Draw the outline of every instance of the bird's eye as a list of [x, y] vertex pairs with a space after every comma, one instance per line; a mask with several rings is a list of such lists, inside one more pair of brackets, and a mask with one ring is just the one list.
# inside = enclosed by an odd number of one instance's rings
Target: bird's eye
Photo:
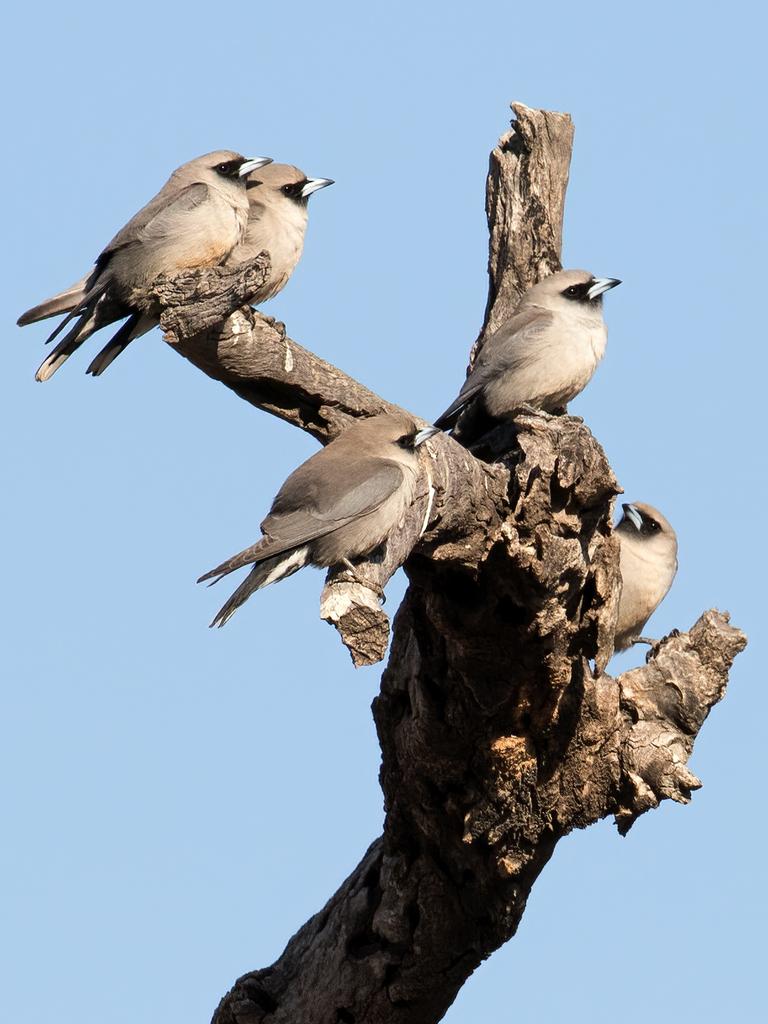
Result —
[[415, 435], [412, 433], [407, 433], [398, 438], [395, 443], [403, 448], [412, 449], [414, 446]]
[[296, 201], [302, 202], [306, 198], [303, 194], [303, 189], [307, 182], [306, 179], [294, 182], [290, 182], [282, 186], [280, 190], [283, 195]]
[[660, 530], [660, 524], [654, 520], [648, 517], [645, 517], [645, 524], [649, 532], [656, 532]]
[[576, 297], [579, 293], [579, 290], [577, 286], [571, 286], [566, 289], [566, 294], [572, 297]]
[[234, 163], [230, 161], [231, 162], [223, 162], [215, 166], [215, 170], [223, 176], [232, 176], [237, 173], [238, 169]]

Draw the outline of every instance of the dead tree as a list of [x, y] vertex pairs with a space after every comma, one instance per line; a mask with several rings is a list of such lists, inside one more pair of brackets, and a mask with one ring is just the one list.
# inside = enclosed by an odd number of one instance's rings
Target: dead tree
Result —
[[[421, 496], [384, 554], [359, 567], [371, 590], [343, 572], [328, 574], [320, 614], [334, 624], [357, 666], [384, 658], [390, 624], [374, 593], [403, 564], [410, 584], [395, 618], [391, 653], [373, 709], [382, 751], [381, 781], [386, 805], [385, 829], [338, 891], [294, 936], [277, 962], [239, 978], [213, 1015], [215, 1024], [427, 1024], [441, 1019], [463, 983], [483, 959], [514, 935], [533, 884], [562, 836], [612, 814], [621, 832], [666, 797], [684, 804], [700, 783], [687, 766], [693, 742], [710, 709], [723, 696], [730, 664], [747, 640], [720, 611], [705, 611], [689, 631], [663, 640], [650, 653], [646, 665], [614, 678], [602, 673], [610, 658], [618, 595], [617, 543], [611, 529], [614, 497], [620, 490], [600, 444], [578, 418], [525, 415], [490, 437], [486, 460], [481, 462], [444, 434], [429, 441]], [[328, 442], [352, 420], [391, 408], [389, 403], [288, 338], [281, 326], [242, 305], [252, 278], [264, 272], [267, 253], [243, 271], [206, 271], [158, 284], [155, 292], [168, 342], [186, 358], [247, 401]], [[562, 219], [573, 134], [570, 116], [513, 105], [516, 121], [491, 154], [487, 191], [490, 289], [482, 335], [507, 317], [525, 287], [560, 267]]]

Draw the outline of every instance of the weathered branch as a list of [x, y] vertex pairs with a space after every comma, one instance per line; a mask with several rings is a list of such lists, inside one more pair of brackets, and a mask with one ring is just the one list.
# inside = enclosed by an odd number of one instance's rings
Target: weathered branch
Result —
[[373, 415], [396, 407], [286, 336], [282, 325], [246, 306], [239, 309], [223, 323], [199, 333], [194, 332], [194, 322], [188, 327], [175, 316], [170, 320], [163, 314], [161, 324], [172, 347], [209, 376], [223, 383], [244, 400], [310, 433], [324, 444], [332, 440], [356, 417]]
[[[383, 755], [381, 776], [387, 811], [385, 832], [325, 908], [299, 931], [275, 966], [242, 977], [218, 1009], [216, 1024], [346, 1021], [370, 1024], [429, 1024], [440, 1019], [467, 977], [483, 959], [515, 933], [533, 884], [561, 836], [613, 813], [624, 832], [638, 815], [667, 797], [684, 801], [698, 784], [686, 765], [697, 730], [723, 692], [730, 663], [746, 641], [719, 613], [707, 612], [689, 633], [659, 645], [647, 666], [616, 679], [592, 675], [585, 654], [605, 655], [611, 640], [602, 627], [615, 618], [616, 558], [607, 515], [615, 483], [599, 446], [577, 420], [530, 417], [520, 427], [519, 460], [510, 473], [499, 467], [478, 507], [474, 538], [437, 529], [407, 565], [412, 584], [397, 617], [393, 650], [374, 709]], [[503, 521], [493, 513], [502, 494], [507, 493], [511, 517]]]
[[[614, 679], [603, 673], [611, 654], [619, 589], [617, 542], [610, 525], [618, 484], [599, 444], [579, 419], [531, 414], [489, 436], [485, 465], [444, 435], [423, 446], [423, 491], [385, 552], [356, 568], [366, 587], [342, 572], [329, 574], [321, 613], [336, 624], [358, 664], [382, 658], [389, 627], [376, 595], [402, 562], [410, 585], [395, 619], [391, 656], [373, 709], [382, 749], [381, 779], [387, 810], [384, 833], [324, 909], [297, 932], [275, 965], [242, 977], [217, 1008], [214, 1024], [430, 1024], [439, 1020], [474, 967], [516, 932], [530, 890], [560, 837], [610, 815], [622, 831], [665, 798], [686, 802], [700, 783], [687, 767], [693, 743], [709, 711], [724, 693], [730, 664], [747, 640], [720, 612], [705, 612], [689, 632], [657, 644], [646, 665]], [[213, 328], [204, 308], [189, 315], [163, 313], [168, 339], [184, 356], [247, 400], [328, 441], [353, 418], [392, 408], [384, 400], [284, 336], [279, 326], [244, 308]], [[492, 155], [488, 186], [490, 284], [485, 330], [499, 325], [529, 283], [558, 266], [572, 132], [569, 116], [517, 106], [517, 121]], [[227, 303], [237, 302], [239, 285], [229, 282]]]
[[472, 363], [483, 338], [497, 328], [516, 306], [523, 292], [543, 277], [561, 269], [562, 227], [574, 131], [570, 115], [532, 109], [520, 103], [512, 103], [516, 119], [491, 152], [486, 190], [486, 211], [489, 228], [489, 292], [481, 335], [472, 352]]
[[[386, 830], [326, 906], [298, 931], [275, 966], [241, 977], [214, 1014], [215, 1024], [324, 1024], [328, 1021], [373, 1024], [428, 1024], [439, 1021], [467, 977], [491, 952], [515, 934], [533, 884], [562, 836], [614, 812], [624, 832], [632, 819], [667, 796], [684, 802], [699, 783], [685, 766], [694, 733], [724, 690], [730, 665], [746, 640], [719, 612], [706, 612], [690, 631], [660, 646], [647, 666], [613, 680], [576, 669], [572, 683], [558, 702], [551, 691], [517, 705], [519, 676], [510, 678], [511, 692], [471, 674], [475, 699], [464, 687], [466, 676], [455, 675], [444, 688], [434, 682], [435, 650], [422, 644], [437, 641], [439, 659], [450, 655], [431, 622], [422, 632], [431, 599], [415, 588], [398, 616], [420, 622], [417, 632], [400, 632], [375, 710], [384, 753], [382, 776], [388, 810]], [[525, 717], [551, 726], [532, 730]]]
[[269, 253], [261, 252], [257, 257], [247, 262], [231, 266], [202, 268], [161, 276], [156, 279], [148, 296], [144, 298], [136, 297], [136, 304], [149, 308], [161, 308], [161, 326], [169, 334], [199, 335], [217, 326], [244, 304], [248, 296], [255, 294], [267, 278], [271, 263]]

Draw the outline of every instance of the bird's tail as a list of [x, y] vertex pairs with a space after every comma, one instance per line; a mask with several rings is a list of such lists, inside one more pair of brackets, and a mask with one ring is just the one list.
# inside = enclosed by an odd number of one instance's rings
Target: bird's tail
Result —
[[[309, 546], [304, 546], [259, 559], [244, 580], [218, 612], [210, 624], [211, 627], [223, 627], [234, 613], [255, 591], [295, 573], [308, 563]], [[220, 578], [233, 569], [227, 569], [221, 574], [216, 570], [201, 577], [198, 582], [216, 575]], [[262, 545], [263, 550], [268, 549], [269, 543]], [[236, 559], [247, 553], [244, 552]]]
[[455, 401], [445, 412], [434, 421], [434, 425], [442, 430], [449, 430], [453, 428], [458, 420], [466, 404], [464, 401], [458, 404]]
[[90, 275], [81, 279], [64, 291], [50, 298], [26, 311], [19, 317], [17, 322], [20, 327], [63, 313], [69, 312], [81, 304], [87, 293]]
[[41, 382], [48, 380], [73, 353], [98, 329], [99, 325], [93, 313], [87, 312], [80, 317], [72, 328], [47, 356], [36, 372], [35, 379]]
[[135, 312], [121, 327], [104, 348], [96, 355], [87, 368], [86, 373], [96, 377], [103, 373], [131, 342], [151, 329], [158, 322], [150, 317]]
[[473, 401], [480, 390], [477, 386], [468, 389], [466, 385], [451, 404], [438, 418], [434, 420], [434, 425], [443, 430], [451, 429], [455, 426], [462, 414]]
[[[104, 288], [88, 294], [78, 307], [74, 308], [47, 340], [52, 340], [68, 322], [77, 317], [74, 324], [39, 367], [35, 375], [38, 381], [47, 381], [73, 353], [95, 332], [128, 316], [129, 312], [127, 308], [110, 297]], [[153, 318], [134, 313], [89, 365], [87, 372], [97, 376], [117, 357], [130, 341], [149, 330], [156, 322]]]

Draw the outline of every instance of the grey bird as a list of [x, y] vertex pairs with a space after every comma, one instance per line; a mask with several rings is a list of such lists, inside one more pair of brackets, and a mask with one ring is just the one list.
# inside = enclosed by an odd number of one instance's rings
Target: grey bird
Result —
[[211, 626], [223, 626], [254, 591], [291, 575], [309, 563], [322, 568], [342, 564], [354, 571], [349, 560], [368, 554], [381, 545], [400, 522], [415, 497], [419, 471], [418, 447], [439, 430], [432, 426], [420, 429], [408, 414], [385, 414], [356, 423], [301, 465], [286, 479], [261, 526], [263, 538], [202, 576], [198, 581], [217, 580], [248, 564], [254, 567], [213, 619]]
[[616, 278], [597, 278], [584, 270], [564, 270], [543, 279], [525, 293], [512, 316], [485, 340], [474, 366], [455, 400], [434, 423], [444, 429], [455, 427], [462, 413], [472, 407], [492, 422], [511, 418], [516, 410], [526, 406], [549, 413], [563, 409], [587, 385], [604, 353], [608, 335], [602, 309], [602, 295], [622, 282]]
[[623, 651], [638, 642], [654, 644], [654, 641], [640, 635], [647, 621], [669, 591], [677, 570], [677, 538], [674, 530], [665, 517], [654, 507], [645, 503], [622, 504], [623, 516], [615, 528], [620, 541], [620, 565], [622, 585], [614, 645], [615, 651]]
[[[223, 262], [229, 265], [245, 262], [256, 257], [265, 249], [270, 253], [270, 269], [268, 277], [256, 293], [248, 297], [249, 302], [260, 304], [277, 294], [287, 282], [301, 255], [307, 223], [307, 199], [313, 192], [334, 182], [330, 179], [308, 179], [304, 173], [290, 165], [260, 163], [257, 178], [252, 173], [245, 179], [249, 204], [248, 221], [245, 237]], [[145, 314], [135, 327], [127, 323], [92, 362], [87, 371], [95, 376], [99, 375], [130, 342], [158, 324], [158, 319]]]
[[256, 305], [275, 296], [287, 283], [302, 254], [308, 216], [308, 199], [313, 193], [334, 183], [330, 178], [308, 178], [304, 172], [292, 165], [274, 163], [249, 175], [247, 182], [249, 213], [246, 237], [233, 251], [226, 261], [230, 265], [254, 259], [263, 249], [270, 253], [270, 273], [263, 285], [249, 300]]
[[101, 252], [92, 271], [71, 287], [25, 312], [17, 321], [21, 326], [63, 313], [68, 314], [47, 339], [50, 343], [74, 320], [74, 324], [37, 371], [36, 379], [46, 381], [94, 331], [128, 317], [116, 335], [89, 366], [87, 372], [98, 376], [132, 339], [141, 335], [157, 323], [157, 317], [140, 309], [136, 303], [159, 274], [221, 264], [245, 237], [249, 208], [245, 179], [250, 172], [270, 162], [268, 158], [248, 159], [230, 150], [220, 150], [198, 157], [176, 169], [158, 194], [127, 223]]

